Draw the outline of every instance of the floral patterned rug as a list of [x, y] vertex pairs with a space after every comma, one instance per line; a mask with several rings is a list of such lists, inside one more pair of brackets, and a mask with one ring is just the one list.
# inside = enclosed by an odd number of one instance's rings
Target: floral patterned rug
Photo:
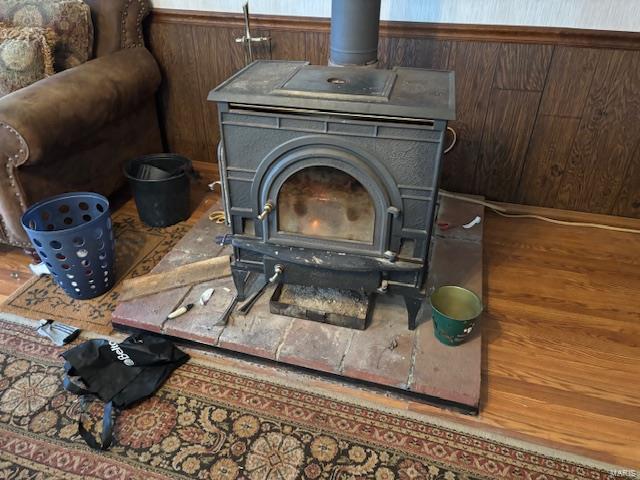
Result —
[[[153, 398], [120, 413], [116, 420], [115, 443], [107, 453], [91, 451], [77, 435], [78, 400], [61, 389], [61, 349], [53, 346], [46, 339], [36, 336], [29, 327], [0, 321], [0, 479], [138, 479], [293, 480], [297, 479], [364, 480], [546, 479], [586, 479], [599, 480], [619, 478], [595, 466], [546, 455], [517, 443], [505, 443], [455, 427], [424, 421], [366, 407], [298, 387], [252, 376], [219, 365], [201, 355], [176, 371]], [[95, 431], [99, 428], [100, 405], [95, 405], [88, 426]]]
[[0, 313], [7, 313], [36, 320], [47, 318], [71, 324], [81, 329], [106, 334], [112, 332], [111, 315], [117, 304], [117, 300], [120, 294], [120, 283], [122, 279], [146, 274], [158, 263], [187, 232], [190, 227], [183, 223], [165, 228], [152, 228], [143, 224], [137, 216], [116, 212], [112, 217], [116, 242], [116, 268], [117, 282], [113, 289], [101, 296], [91, 300], [75, 300], [67, 296], [61, 288], [49, 276], [35, 277], [30, 280], [3, 303], [0, 307]]

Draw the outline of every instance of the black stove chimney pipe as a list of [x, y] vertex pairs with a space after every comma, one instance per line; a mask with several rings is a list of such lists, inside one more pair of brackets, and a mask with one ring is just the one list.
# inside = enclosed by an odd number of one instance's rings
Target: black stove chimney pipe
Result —
[[332, 0], [330, 47], [330, 55], [329, 64], [336, 66], [373, 66], [377, 64], [378, 37], [381, 0]]

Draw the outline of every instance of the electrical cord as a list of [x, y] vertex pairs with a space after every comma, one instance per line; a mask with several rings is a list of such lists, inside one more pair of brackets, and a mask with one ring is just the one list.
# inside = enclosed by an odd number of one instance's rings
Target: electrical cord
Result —
[[527, 214], [509, 213], [508, 209], [499, 205], [489, 202], [468, 197], [463, 195], [459, 195], [443, 190], [439, 190], [439, 194], [443, 197], [455, 199], [484, 206], [490, 209], [500, 216], [511, 218], [529, 218], [547, 222], [560, 225], [569, 226], [591, 228], [628, 233], [640, 234], [640, 230], [636, 229], [617, 227], [609, 225], [596, 223], [568, 221], [560, 220], [533, 214]]

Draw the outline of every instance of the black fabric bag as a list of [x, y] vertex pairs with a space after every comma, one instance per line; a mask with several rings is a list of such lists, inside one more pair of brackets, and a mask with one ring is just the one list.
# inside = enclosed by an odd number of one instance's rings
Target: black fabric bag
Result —
[[177, 348], [172, 342], [159, 336], [147, 334], [131, 335], [121, 343], [100, 339], [90, 340], [61, 354], [66, 361], [64, 366], [66, 374], [63, 383], [65, 389], [81, 396], [82, 406], [86, 406], [87, 401], [97, 398], [105, 402], [101, 440], [100, 444], [82, 425], [82, 416], [79, 420], [79, 432], [88, 445], [96, 449], [107, 450], [111, 444], [113, 427], [113, 408], [124, 409], [150, 396], [158, 389], [174, 370], [188, 361], [189, 356]]

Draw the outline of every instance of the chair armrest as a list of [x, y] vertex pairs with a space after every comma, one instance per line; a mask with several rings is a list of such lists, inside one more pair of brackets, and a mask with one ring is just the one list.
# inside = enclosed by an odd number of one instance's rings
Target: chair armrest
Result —
[[0, 125], [6, 126], [6, 131], [14, 141], [0, 143], [0, 151], [16, 166], [37, 164], [65, 154], [80, 140], [113, 121], [133, 111], [156, 93], [161, 78], [158, 66], [149, 51], [144, 48], [135, 48], [120, 51], [88, 62], [76, 67], [56, 74], [10, 94], [0, 99]]
[[84, 0], [90, 5], [95, 32], [94, 56], [99, 57], [126, 48], [144, 46], [142, 27], [142, 22], [150, 10], [150, 0]]

